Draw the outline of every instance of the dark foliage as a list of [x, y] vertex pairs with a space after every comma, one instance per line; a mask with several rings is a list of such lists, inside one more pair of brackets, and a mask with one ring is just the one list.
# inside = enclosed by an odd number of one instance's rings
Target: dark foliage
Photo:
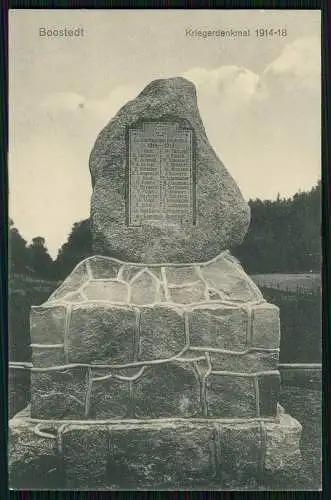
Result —
[[321, 181], [309, 192], [296, 193], [293, 198], [285, 199], [278, 198], [274, 201], [250, 200], [251, 214], [251, 225], [244, 241], [239, 247], [233, 250], [233, 254], [240, 260], [249, 274], [258, 273], [293, 273], [306, 272], [311, 270], [319, 271], [321, 267]]
[[35, 237], [32, 241], [28, 248], [29, 266], [34, 272], [35, 276], [45, 279], [52, 279], [54, 274], [53, 268], [54, 264], [52, 259], [48, 253], [47, 249], [45, 245], [45, 239], [41, 237]]
[[42, 279], [52, 279], [54, 276], [54, 264], [45, 245], [45, 239], [39, 236], [34, 238], [29, 246], [27, 246], [27, 242], [22, 238], [18, 230], [14, 226], [14, 222], [10, 219], [9, 230], [9, 270], [10, 276], [17, 274], [22, 274]]
[[89, 218], [76, 223], [73, 226], [67, 242], [63, 244], [58, 253], [58, 255], [55, 261], [55, 274], [57, 279], [63, 279], [68, 276], [73, 269], [80, 261], [89, 256], [93, 255], [92, 244], [92, 237], [90, 229], [90, 223]]
[[29, 273], [28, 264], [29, 259], [27, 246], [26, 245], [27, 242], [22, 238], [18, 230], [14, 227], [14, 223], [11, 219], [9, 222], [9, 230], [8, 234], [9, 238], [9, 265], [8, 269], [10, 274], [15, 273]]
[[267, 300], [280, 308], [281, 337], [280, 352], [280, 363], [320, 363], [322, 359], [322, 332], [321, 323], [322, 319], [321, 312], [321, 290], [306, 291], [288, 292], [270, 288], [261, 288], [262, 293]]

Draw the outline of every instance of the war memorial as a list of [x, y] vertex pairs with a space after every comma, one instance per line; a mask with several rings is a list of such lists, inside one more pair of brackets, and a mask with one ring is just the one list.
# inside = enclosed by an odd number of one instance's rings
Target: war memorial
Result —
[[136, 98], [125, 105], [99, 134], [90, 157], [90, 168], [93, 190], [91, 202], [91, 223], [95, 254], [81, 262], [44, 304], [31, 308], [30, 325], [32, 357], [31, 380], [31, 404], [10, 421], [9, 465], [11, 478], [32, 474], [43, 476], [51, 470], [60, 473], [66, 489], [135, 490], [253, 489], [268, 477], [279, 477], [301, 467], [300, 447], [301, 425], [279, 406], [280, 375], [278, 368], [280, 337], [279, 308], [267, 302], [230, 251], [244, 240], [250, 221], [250, 211], [238, 187], [210, 145], [199, 113], [194, 85], [182, 77], [152, 81]]

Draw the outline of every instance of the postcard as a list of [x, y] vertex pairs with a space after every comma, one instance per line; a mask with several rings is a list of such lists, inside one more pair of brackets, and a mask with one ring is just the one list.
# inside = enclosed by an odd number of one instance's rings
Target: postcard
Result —
[[321, 379], [322, 357], [321, 324], [321, 16], [319, 10], [78, 10], [11, 10], [9, 14], [9, 433], [9, 485], [12, 490], [189, 491], [201, 490], [220, 491], [321, 490]]

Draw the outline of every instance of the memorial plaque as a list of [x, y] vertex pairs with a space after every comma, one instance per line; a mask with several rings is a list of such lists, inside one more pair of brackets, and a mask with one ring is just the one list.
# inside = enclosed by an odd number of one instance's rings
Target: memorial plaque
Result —
[[182, 129], [177, 122], [143, 122], [140, 128], [128, 128], [128, 179], [127, 222], [129, 226], [140, 226], [144, 224], [177, 225], [195, 225], [195, 215], [193, 139], [193, 132], [189, 129]]

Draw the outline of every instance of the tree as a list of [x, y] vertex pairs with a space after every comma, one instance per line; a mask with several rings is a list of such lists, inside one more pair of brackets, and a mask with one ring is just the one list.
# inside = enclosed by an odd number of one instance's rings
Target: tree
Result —
[[29, 273], [29, 261], [28, 250], [26, 246], [26, 240], [24, 240], [15, 226], [13, 220], [9, 219], [9, 270], [10, 273]]
[[53, 261], [49, 254], [45, 245], [45, 239], [39, 236], [33, 238], [31, 243], [28, 248], [29, 252], [29, 260], [30, 266], [38, 277], [44, 279], [52, 279], [53, 275]]
[[90, 229], [90, 219], [86, 219], [74, 224], [68, 238], [67, 242], [63, 244], [58, 253], [55, 263], [55, 271], [57, 279], [62, 279], [66, 277], [80, 261], [92, 255], [93, 255], [92, 244], [92, 237]]
[[308, 192], [300, 191], [291, 198], [281, 199], [279, 195], [275, 201], [266, 200], [262, 201], [258, 199], [249, 201], [251, 212], [251, 224], [248, 232], [242, 244], [232, 252], [240, 259], [249, 273], [297, 272], [319, 271], [321, 266], [321, 181]]

